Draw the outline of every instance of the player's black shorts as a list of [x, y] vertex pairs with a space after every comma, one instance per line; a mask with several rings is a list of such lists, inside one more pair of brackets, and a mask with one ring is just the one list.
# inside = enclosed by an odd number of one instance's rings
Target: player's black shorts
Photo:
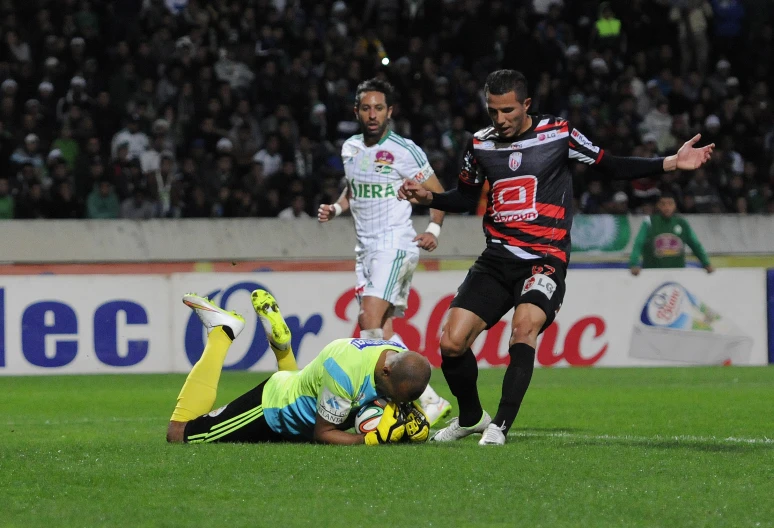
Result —
[[547, 319], [540, 331], [544, 331], [553, 321], [562, 303], [565, 292], [565, 283], [566, 267], [561, 261], [552, 257], [532, 260], [517, 260], [510, 256], [498, 254], [497, 251], [487, 248], [471, 267], [450, 306], [465, 309], [474, 313], [486, 322], [487, 328], [491, 328], [511, 309], [523, 303], [530, 303], [539, 307], [545, 312]]
[[184, 440], [188, 443], [203, 443], [218, 442], [241, 443], [276, 442], [287, 441], [284, 437], [270, 428], [264, 417], [262, 402], [263, 392], [266, 380], [253, 389], [226, 405], [187, 423], [184, 432]]

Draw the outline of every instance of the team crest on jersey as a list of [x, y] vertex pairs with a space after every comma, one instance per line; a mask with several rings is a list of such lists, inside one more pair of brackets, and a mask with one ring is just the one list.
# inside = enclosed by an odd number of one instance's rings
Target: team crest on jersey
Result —
[[378, 164], [390, 165], [394, 163], [395, 159], [394, 155], [391, 152], [382, 150], [377, 152], [375, 160]]
[[516, 171], [521, 165], [522, 161], [522, 152], [512, 152], [509, 157], [509, 167], [512, 171]]
[[375, 160], [376, 162], [374, 169], [376, 173], [385, 175], [391, 173], [392, 169], [391, 165], [394, 163], [395, 159], [393, 154], [388, 151], [377, 151]]

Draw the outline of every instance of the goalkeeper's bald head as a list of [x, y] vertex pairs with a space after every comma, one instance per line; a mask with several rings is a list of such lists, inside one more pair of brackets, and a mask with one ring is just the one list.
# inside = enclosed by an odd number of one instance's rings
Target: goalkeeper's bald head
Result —
[[429, 383], [431, 372], [430, 362], [417, 352], [407, 351], [390, 355], [385, 359], [391, 392], [388, 396], [395, 402], [410, 402], [418, 399]]

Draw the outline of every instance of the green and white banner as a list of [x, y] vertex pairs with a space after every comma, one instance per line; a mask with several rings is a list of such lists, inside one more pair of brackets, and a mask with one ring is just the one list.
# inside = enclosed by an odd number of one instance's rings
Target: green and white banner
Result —
[[629, 242], [632, 230], [628, 216], [620, 215], [576, 215], [574, 219], [571, 232], [572, 244], [572, 251], [579, 252], [597, 251], [602, 252], [619, 252], [624, 250]]

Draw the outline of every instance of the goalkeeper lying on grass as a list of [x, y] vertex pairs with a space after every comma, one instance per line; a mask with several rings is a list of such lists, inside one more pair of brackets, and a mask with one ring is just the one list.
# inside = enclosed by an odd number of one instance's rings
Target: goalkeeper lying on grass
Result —
[[[299, 372], [290, 346], [291, 334], [272, 295], [263, 290], [252, 291], [252, 304], [265, 330], [272, 349], [277, 357], [279, 371], [253, 389], [225, 406], [210, 412], [215, 401], [218, 382], [228, 349], [244, 327], [244, 318], [235, 312], [227, 312], [203, 297], [187, 293], [182, 301], [195, 311], [208, 331], [207, 343], [201, 358], [193, 367], [178, 397], [178, 402], [168, 427], [167, 438], [169, 442], [205, 443], [210, 442], [254, 442], [311, 441], [344, 445], [359, 444], [376, 445], [402, 441], [425, 442], [429, 433], [429, 425], [423, 411], [414, 402], [426, 388], [431, 374], [429, 361], [418, 353], [408, 351], [399, 344], [383, 340], [341, 339], [329, 343], [311, 363]], [[380, 396], [390, 400], [376, 429], [364, 435], [345, 432], [351, 424], [358, 408]]]

